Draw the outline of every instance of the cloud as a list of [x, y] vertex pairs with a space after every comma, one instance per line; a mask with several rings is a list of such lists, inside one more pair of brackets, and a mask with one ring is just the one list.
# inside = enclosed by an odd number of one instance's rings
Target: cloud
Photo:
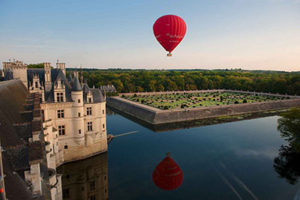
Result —
[[261, 157], [265, 157], [270, 159], [274, 159], [277, 155], [279, 153], [271, 149], [263, 149], [259, 150], [249, 149], [239, 149], [235, 151], [236, 155], [244, 157], [243, 156]]

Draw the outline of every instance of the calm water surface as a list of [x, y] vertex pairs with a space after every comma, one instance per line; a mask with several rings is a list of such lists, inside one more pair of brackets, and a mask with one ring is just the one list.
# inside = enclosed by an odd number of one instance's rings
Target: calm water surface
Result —
[[[108, 159], [108, 181], [109, 199], [278, 199], [282, 200], [299, 198], [300, 184], [292, 185], [278, 175], [273, 166], [273, 161], [276, 156], [281, 145], [285, 144], [284, 139], [280, 137], [280, 133], [277, 129], [277, 116], [242, 121], [201, 127], [156, 133], [122, 116], [115, 114], [107, 117], [107, 123], [108, 133], [117, 134], [133, 131], [139, 131], [134, 134], [116, 138], [109, 144]], [[156, 166], [165, 157], [166, 152], [170, 152], [172, 157], [181, 168], [184, 176], [183, 184], [177, 189], [172, 191], [161, 190], [152, 182], [152, 173]]]
[[[107, 115], [107, 132], [116, 135], [128, 132], [139, 131], [136, 133], [115, 138], [109, 145], [108, 154], [102, 154], [83, 161], [68, 164], [63, 167], [63, 188], [65, 193], [69, 198], [64, 199], [114, 199], [140, 199], [144, 200], [151, 199], [215, 199], [219, 200], [234, 199], [264, 199], [277, 200], [300, 199], [300, 183], [291, 184], [285, 179], [280, 177], [273, 167], [274, 158], [278, 156], [280, 146], [286, 144], [284, 139], [280, 137], [280, 133], [277, 129], [277, 121], [279, 117], [275, 116], [235, 122], [177, 130], [156, 133], [118, 114]], [[152, 173], [160, 161], [164, 159], [166, 152], [170, 152], [171, 156], [181, 168], [184, 178], [181, 186], [175, 190], [169, 191], [163, 190], [157, 187], [152, 180]]]

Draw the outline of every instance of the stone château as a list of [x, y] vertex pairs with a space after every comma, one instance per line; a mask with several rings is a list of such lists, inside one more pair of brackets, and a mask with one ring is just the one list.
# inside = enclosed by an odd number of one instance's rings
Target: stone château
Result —
[[[27, 65], [20, 61], [15, 61], [11, 62], [3, 62], [3, 73], [4, 80], [19, 79], [27, 89], [29, 94], [35, 95], [35, 98], [39, 97], [39, 104], [40, 110], [32, 112], [41, 112], [42, 124], [32, 122], [32, 135], [28, 138], [30, 147], [37, 141], [40, 141], [40, 132], [42, 130], [44, 138], [47, 164], [48, 169], [52, 169], [55, 179], [49, 179], [51, 187], [51, 199], [62, 199], [61, 184], [61, 176], [56, 173], [56, 168], [64, 163], [83, 159], [107, 151], [106, 111], [106, 104], [105, 89], [113, 90], [114, 86], [107, 86], [100, 88], [90, 88], [87, 84], [82, 81], [77, 72], [67, 78], [66, 73], [65, 63], [56, 62], [56, 68], [53, 68], [50, 63], [43, 63], [44, 68], [28, 68]], [[32, 193], [36, 195], [43, 195], [42, 183], [43, 178], [40, 177], [39, 173], [41, 166], [38, 161], [30, 164], [30, 170], [24, 172], [25, 180], [31, 183], [32, 187]]]

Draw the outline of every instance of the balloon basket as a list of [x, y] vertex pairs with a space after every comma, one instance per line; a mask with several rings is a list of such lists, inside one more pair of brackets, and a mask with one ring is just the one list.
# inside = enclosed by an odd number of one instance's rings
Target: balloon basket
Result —
[[170, 57], [173, 55], [170, 53], [168, 53], [167, 56]]

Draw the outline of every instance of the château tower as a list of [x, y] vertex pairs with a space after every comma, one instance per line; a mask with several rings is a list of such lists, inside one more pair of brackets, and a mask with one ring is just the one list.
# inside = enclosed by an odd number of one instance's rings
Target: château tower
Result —
[[51, 78], [51, 68], [50, 63], [44, 63], [45, 79], [45, 88], [46, 92], [49, 92], [50, 91], [52, 87]]
[[4, 74], [9, 74], [10, 78], [8, 79], [20, 79], [23, 83], [26, 88], [28, 87], [27, 78], [27, 65], [22, 62], [17, 60], [17, 61], [10, 62], [12, 61], [7, 62], [3, 62], [3, 68]]
[[65, 67], [65, 63], [60, 63], [57, 61], [56, 65], [58, 70], [59, 69], [64, 73], [62, 74], [66, 75]]

